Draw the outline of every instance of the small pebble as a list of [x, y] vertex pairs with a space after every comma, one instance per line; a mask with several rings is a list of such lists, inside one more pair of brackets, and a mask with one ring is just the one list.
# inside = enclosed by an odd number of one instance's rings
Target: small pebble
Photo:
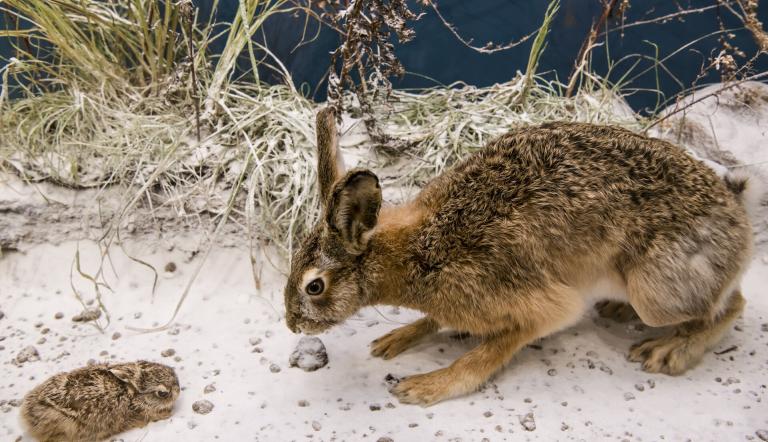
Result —
[[171, 357], [175, 355], [176, 353], [175, 349], [171, 348], [164, 350], [161, 352], [161, 356], [164, 357]]
[[379, 437], [381, 438], [377, 439], [377, 442], [394, 442], [394, 440], [392, 438], [388, 437]]
[[32, 346], [28, 346], [23, 349], [17, 354], [16, 361], [18, 364], [22, 364], [26, 362], [34, 362], [40, 360], [39, 354], [36, 348]]
[[273, 363], [271, 363], [269, 367], [269, 370], [273, 373], [277, 373], [281, 371], [281, 369], [277, 364]]
[[63, 318], [64, 316], [65, 315], [61, 312], [57, 312], [54, 316], [54, 318], [58, 320]]
[[519, 421], [523, 428], [527, 431], [534, 431], [536, 428], [536, 426], [534, 418], [533, 413], [527, 413], [526, 415], [522, 415], [518, 416]]
[[626, 402], [627, 401], [634, 400], [635, 398], [634, 394], [629, 392], [625, 392], [623, 396]]
[[322, 428], [321, 424], [317, 421], [312, 421], [311, 425], [314, 430], [316, 431], [320, 431]]
[[204, 394], [208, 394], [216, 391], [216, 389], [215, 384], [212, 383], [207, 385], [204, 388]]
[[402, 377], [399, 377], [390, 373], [386, 375], [384, 379], [384, 383], [390, 388], [398, 384], [402, 379]]
[[301, 407], [307, 407], [311, 404], [306, 400], [303, 400], [303, 399], [298, 401], [298, 406]]
[[768, 442], [768, 430], [757, 430], [755, 433], [755, 434], [760, 440]]
[[250, 337], [249, 340], [250, 345], [254, 346], [260, 344], [262, 341], [262, 339], [258, 337]]
[[557, 370], [553, 368], [547, 371], [547, 374], [550, 376], [555, 376], [557, 374]]
[[193, 403], [192, 408], [195, 413], [205, 415], [211, 412], [214, 408], [214, 404], [207, 400], [200, 400]]
[[112, 340], [117, 340], [121, 338], [121, 333], [117, 332], [114, 332], [112, 336]]
[[176, 271], [177, 269], [177, 265], [173, 262], [168, 262], [165, 266], [164, 268], [165, 272], [170, 273], [172, 273]]
[[84, 310], [78, 314], [72, 317], [72, 322], [88, 322], [98, 320], [101, 316], [101, 310], [97, 308], [89, 308]]
[[378, 404], [372, 404], [368, 406], [371, 411], [377, 411], [381, 410], [381, 406]]
[[645, 388], [643, 384], [639, 383], [636, 383], [634, 386], [634, 387], [636, 390], [641, 392], [644, 391]]
[[484, 417], [489, 418], [493, 416], [493, 413], [491, 411], [487, 411], [483, 413]]

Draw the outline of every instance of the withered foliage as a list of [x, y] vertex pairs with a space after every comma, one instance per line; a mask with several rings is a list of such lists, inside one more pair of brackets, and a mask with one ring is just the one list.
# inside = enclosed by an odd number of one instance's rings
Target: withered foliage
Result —
[[328, 79], [328, 101], [339, 117], [345, 109], [344, 90], [352, 91], [356, 97], [367, 129], [374, 141], [386, 149], [400, 150], [399, 143], [386, 135], [377, 125], [372, 111], [373, 101], [383, 96], [388, 97], [392, 90], [391, 77], [402, 77], [405, 71], [395, 52], [394, 39], [403, 44], [413, 39], [415, 32], [409, 27], [410, 23], [419, 19], [423, 15], [412, 12], [409, 8], [406, 0], [337, 0], [319, 2], [314, 5], [322, 10], [321, 16], [340, 32], [342, 39], [341, 44], [331, 53], [331, 67]]

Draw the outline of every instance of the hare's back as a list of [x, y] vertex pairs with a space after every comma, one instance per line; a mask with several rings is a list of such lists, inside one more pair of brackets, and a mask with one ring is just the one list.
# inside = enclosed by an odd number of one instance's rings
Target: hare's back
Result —
[[706, 225], [722, 231], [734, 218], [744, 222], [745, 215], [736, 198], [713, 171], [678, 147], [663, 141], [645, 137], [617, 127], [577, 123], [558, 123], [519, 129], [497, 139], [430, 183], [419, 197], [430, 213], [420, 232], [425, 255], [440, 263], [471, 258], [497, 260], [510, 253], [534, 255], [537, 249], [572, 257], [595, 253], [597, 244], [604, 246], [604, 252], [638, 254], [647, 247], [649, 240], [662, 234], [692, 235]]

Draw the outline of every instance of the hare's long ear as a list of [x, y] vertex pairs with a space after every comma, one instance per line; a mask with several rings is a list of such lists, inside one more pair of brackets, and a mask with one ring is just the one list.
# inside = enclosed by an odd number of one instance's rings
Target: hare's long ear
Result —
[[323, 204], [327, 204], [328, 199], [334, 185], [344, 173], [344, 165], [338, 147], [338, 133], [333, 109], [328, 106], [319, 112], [316, 118], [316, 129], [318, 156], [318, 167], [317, 172], [321, 198]]
[[121, 381], [132, 386], [135, 390], [139, 391], [140, 367], [135, 363], [128, 364], [122, 364], [109, 367], [109, 372]]
[[377, 176], [368, 170], [360, 169], [354, 169], [347, 173], [333, 188], [326, 213], [326, 220], [328, 227], [338, 232], [342, 238], [346, 250], [353, 255], [359, 255], [365, 251], [372, 230], [376, 225], [382, 200], [382, 194]]

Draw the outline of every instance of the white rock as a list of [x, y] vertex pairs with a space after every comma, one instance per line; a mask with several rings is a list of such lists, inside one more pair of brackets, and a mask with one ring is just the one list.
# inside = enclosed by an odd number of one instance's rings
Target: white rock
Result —
[[302, 337], [299, 342], [296, 348], [290, 356], [288, 364], [292, 367], [298, 367], [306, 371], [314, 371], [325, 366], [328, 362], [328, 358], [325, 346], [319, 338], [315, 337]]

